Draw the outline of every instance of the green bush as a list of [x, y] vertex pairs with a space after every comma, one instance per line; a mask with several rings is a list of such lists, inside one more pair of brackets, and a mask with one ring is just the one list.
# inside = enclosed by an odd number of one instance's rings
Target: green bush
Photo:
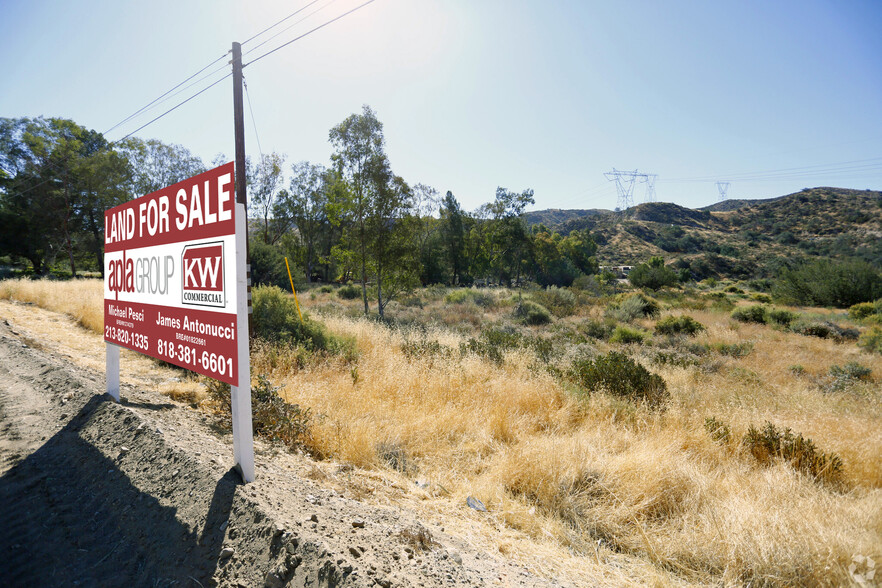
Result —
[[726, 293], [743, 294], [745, 294], [743, 290], [734, 285], [729, 285], [731, 286], [727, 286], [724, 290]]
[[520, 318], [526, 325], [543, 325], [551, 322], [551, 314], [545, 307], [537, 303], [527, 300], [522, 300], [515, 309], [514, 313], [516, 317]]
[[871, 369], [857, 362], [849, 362], [841, 366], [837, 365], [831, 365], [829, 372], [832, 377], [845, 379], [867, 381], [871, 380]]
[[675, 286], [678, 282], [678, 275], [674, 270], [664, 266], [664, 260], [660, 257], [653, 257], [646, 263], [637, 265], [632, 268], [628, 275], [628, 279], [631, 284], [638, 288], [648, 288], [654, 290], [667, 286]]
[[854, 320], [861, 320], [876, 313], [876, 304], [869, 302], [862, 302], [849, 307], [848, 312], [849, 317]]
[[638, 292], [625, 297], [621, 302], [611, 305], [606, 314], [622, 322], [629, 322], [638, 318], [651, 317], [657, 316], [660, 311], [658, 303], [642, 293]]
[[858, 343], [859, 346], [870, 352], [874, 352], [882, 354], [882, 328], [878, 327], [873, 327], [860, 336]]
[[705, 420], [704, 427], [713, 440], [723, 444], [728, 443], [730, 439], [730, 434], [731, 434], [729, 426], [714, 417], [707, 417]]
[[362, 291], [361, 287], [349, 283], [337, 289], [337, 296], [343, 299], [347, 300], [351, 300], [356, 299], [362, 297]]
[[686, 315], [679, 316], [668, 316], [658, 321], [655, 326], [655, 333], [663, 335], [674, 335], [683, 334], [692, 336], [706, 328], [701, 323]]
[[783, 271], [773, 291], [776, 298], [791, 304], [846, 308], [861, 302], [876, 300], [882, 293], [882, 277], [877, 268], [866, 262], [858, 260], [842, 261], [824, 259], [804, 263], [792, 269]]
[[765, 324], [766, 320], [766, 308], [760, 305], [755, 305], [736, 308], [731, 314], [731, 318], [732, 318], [740, 322]]
[[772, 298], [768, 294], [756, 293], [751, 295], [751, 299], [759, 303], [768, 304], [772, 302]]
[[801, 318], [790, 324], [790, 330], [796, 333], [807, 336], [812, 336], [825, 339], [833, 339], [838, 341], [858, 339], [859, 331], [849, 328], [844, 328], [832, 322], [808, 318]]
[[319, 288], [319, 292], [322, 293], [328, 294], [333, 293], [334, 290], [332, 286], [328, 285], [323, 285]]
[[530, 295], [535, 302], [544, 306], [556, 316], [563, 317], [572, 315], [575, 311], [577, 303], [576, 295], [570, 290], [554, 286], [550, 286], [543, 290], [538, 290]]
[[791, 323], [797, 319], [799, 315], [785, 309], [770, 309], [767, 313], [768, 322], [784, 327], [789, 327]]
[[324, 325], [304, 315], [301, 322], [294, 300], [276, 286], [259, 286], [252, 289], [252, 300], [253, 308], [252, 321], [254, 336], [269, 341], [294, 343], [313, 351], [343, 352], [347, 345], [343, 341], [327, 332]]
[[611, 336], [615, 328], [615, 323], [612, 321], [601, 321], [592, 319], [587, 321], [581, 325], [579, 330], [587, 337], [595, 339], [606, 340]]
[[745, 357], [752, 352], [754, 345], [751, 341], [744, 341], [746, 342], [732, 343], [722, 343], [724, 342], [713, 343], [708, 346], [709, 349], [723, 355], [738, 358]]
[[625, 326], [620, 325], [615, 327], [614, 331], [609, 339], [610, 343], [627, 344], [637, 343], [639, 344], [644, 342], [647, 336], [647, 335], [644, 331], [630, 328]]
[[[291, 448], [307, 446], [311, 438], [312, 415], [310, 408], [303, 408], [296, 404], [289, 404], [277, 394], [280, 388], [273, 386], [265, 376], [258, 375], [256, 384], [252, 384], [251, 395], [253, 431], [256, 435], [282, 443]], [[220, 412], [227, 415], [231, 413], [231, 394], [230, 385], [211, 379], [206, 379], [208, 397]]]
[[453, 291], [446, 295], [445, 300], [448, 304], [464, 304], [470, 302], [482, 307], [490, 307], [494, 306], [496, 301], [494, 297], [489, 294], [476, 289], [468, 288], [461, 288]]
[[811, 439], [805, 438], [800, 434], [795, 434], [788, 428], [781, 430], [775, 427], [772, 423], [768, 422], [762, 430], [757, 429], [751, 424], [742, 442], [759, 462], [763, 464], [770, 464], [778, 457], [788, 463], [795, 469], [809, 475], [818, 480], [835, 481], [841, 476], [843, 464], [841, 459], [835, 453], [827, 454], [819, 451]]
[[656, 409], [662, 407], [669, 397], [665, 382], [661, 377], [650, 372], [623, 353], [613, 351], [608, 354], [598, 356], [593, 359], [585, 359], [574, 362], [571, 374], [574, 381], [582, 388], [587, 391], [602, 389], [613, 395], [644, 403]]

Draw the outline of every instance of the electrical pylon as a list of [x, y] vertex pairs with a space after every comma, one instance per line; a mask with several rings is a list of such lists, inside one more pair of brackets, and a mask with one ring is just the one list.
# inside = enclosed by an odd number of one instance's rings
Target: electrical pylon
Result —
[[633, 194], [636, 180], [642, 174], [638, 174], [637, 170], [632, 171], [620, 171], [613, 168], [612, 172], [604, 173], [605, 177], [610, 181], [614, 181], [616, 184], [618, 199], [617, 209], [623, 212], [633, 205]]
[[719, 201], [724, 201], [727, 199], [727, 195], [730, 184], [730, 182], [726, 181], [719, 181], [715, 183], [719, 192]]

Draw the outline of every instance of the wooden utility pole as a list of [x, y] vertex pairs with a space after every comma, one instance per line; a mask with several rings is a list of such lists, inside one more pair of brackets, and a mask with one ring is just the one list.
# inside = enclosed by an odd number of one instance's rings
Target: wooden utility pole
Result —
[[251, 292], [251, 275], [248, 251], [247, 222], [246, 170], [245, 161], [243, 85], [241, 44], [233, 41], [232, 49], [235, 155], [236, 226], [237, 290], [237, 328], [239, 335], [237, 343], [239, 366], [238, 386], [231, 386], [231, 401], [234, 453], [235, 460], [246, 483], [254, 480], [255, 476], [250, 378]]

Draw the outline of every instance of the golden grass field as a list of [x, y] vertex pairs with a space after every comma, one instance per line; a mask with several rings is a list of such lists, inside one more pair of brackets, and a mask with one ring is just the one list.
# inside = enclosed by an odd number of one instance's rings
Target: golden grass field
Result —
[[[473, 354], [411, 358], [402, 351], [403, 343], [418, 330], [396, 329], [354, 316], [360, 301], [339, 301], [332, 293], [302, 294], [301, 303], [334, 334], [355, 338], [357, 360], [321, 356], [305, 362], [297, 351], [263, 344], [254, 346], [251, 369], [282, 386], [284, 396], [316, 413], [310, 449], [317, 455], [380, 473], [379, 483], [419, 481], [427, 503], [441, 515], [471, 495], [485, 502], [493, 518], [499, 552], [527, 560], [536, 555], [539, 570], [571, 578], [604, 577], [610, 584], [824, 586], [855, 584], [849, 568], [856, 556], [855, 573], [868, 572], [867, 557], [880, 561], [882, 549], [882, 356], [868, 354], [851, 342], [839, 343], [731, 320], [727, 311], [677, 309], [661, 312], [690, 315], [708, 328], [694, 338], [699, 344], [752, 342], [753, 350], [745, 357], [716, 356], [707, 368], [650, 365], [641, 346], [629, 346], [633, 355], [665, 380], [672, 397], [666, 412], [653, 411], [598, 392], [582, 396], [538, 366], [535, 355], [523, 350], [509, 352], [501, 366]], [[841, 483], [820, 483], [779, 461], [761, 466], [739, 442], [749, 426], [768, 422], [809, 436], [822, 451], [838, 453], [844, 463]], [[69, 315], [86, 329], [102, 332], [102, 289], [99, 280], [56, 281], [0, 281], [0, 298], [28, 302]], [[510, 291], [486, 291], [500, 303], [487, 308], [430, 298], [423, 309], [390, 306], [390, 314], [433, 317], [418, 335], [455, 350], [477, 325], [504, 323], [511, 314]], [[821, 385], [831, 366], [855, 362], [872, 369], [872, 379], [832, 393]], [[538, 336], [577, 327], [585, 319], [602, 313], [601, 302], [588, 300], [572, 316], [557, 319], [551, 326], [519, 328]], [[712, 440], [703, 424], [709, 415], [727, 422], [733, 435], [727, 444]], [[611, 345], [598, 340], [592, 344], [605, 353]], [[190, 382], [188, 401], [200, 398]]]

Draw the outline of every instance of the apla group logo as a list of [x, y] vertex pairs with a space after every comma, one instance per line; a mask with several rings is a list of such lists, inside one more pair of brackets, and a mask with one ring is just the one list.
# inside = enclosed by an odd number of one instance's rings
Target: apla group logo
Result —
[[224, 253], [223, 242], [185, 246], [182, 257], [182, 280], [182, 303], [187, 305], [221, 307], [226, 306], [223, 269], [224, 265], [223, 261]]

